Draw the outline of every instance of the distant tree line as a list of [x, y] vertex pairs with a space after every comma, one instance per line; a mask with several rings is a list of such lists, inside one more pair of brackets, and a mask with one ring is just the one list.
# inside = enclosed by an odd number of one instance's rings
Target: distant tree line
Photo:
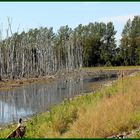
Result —
[[[135, 65], [140, 65], [140, 16], [135, 16], [133, 20], [128, 20], [122, 32], [122, 36], [119, 47], [116, 43], [115, 35], [117, 31], [115, 31], [114, 26], [112, 22], [105, 23], [101, 22], [90, 23], [87, 25], [79, 25], [73, 29], [67, 26], [61, 26], [57, 33], [54, 33], [53, 28], [45, 28], [41, 27], [38, 29], [31, 29], [27, 32], [17, 33], [12, 33], [10, 21], [9, 23], [9, 27], [7, 31], [7, 37], [2, 41], [2, 33], [0, 30], [0, 79], [5, 78], [12, 78], [10, 79], [25, 77], [35, 77], [42, 76], [55, 73], [59, 71], [66, 70], [70, 70], [75, 69], [81, 67], [104, 66]], [[9, 31], [11, 34], [9, 37]]]
[[[38, 29], [31, 29], [26, 33], [23, 31], [21, 34], [15, 33], [5, 39], [0, 41], [0, 79], [4, 78], [8, 78], [15, 79], [23, 77], [34, 77], [43, 76], [51, 74], [54, 74], [59, 71], [66, 70], [70, 70], [82, 67], [82, 61], [83, 63], [82, 56], [82, 47], [80, 39], [77, 33], [77, 31], [73, 31], [72, 29], [67, 26], [62, 26], [55, 35], [54, 31], [53, 33], [53, 28], [44, 28], [42, 27]], [[9, 32], [10, 30], [6, 31]]]
[[129, 19], [124, 27], [123, 31], [122, 32], [121, 44], [120, 45], [118, 49], [119, 49], [118, 52], [118, 58], [117, 56], [118, 65], [140, 65], [140, 16], [135, 16], [132, 21]]

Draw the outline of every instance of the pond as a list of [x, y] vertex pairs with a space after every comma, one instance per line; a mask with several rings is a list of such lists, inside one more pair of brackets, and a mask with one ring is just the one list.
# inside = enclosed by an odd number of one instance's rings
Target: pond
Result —
[[24, 86], [7, 91], [0, 91], [0, 125], [4, 125], [10, 123], [17, 122], [17, 121], [21, 116], [21, 118], [25, 118], [38, 113], [43, 112], [49, 109], [50, 107], [51, 106], [59, 103], [66, 98], [70, 98], [74, 96], [78, 95], [82, 93], [87, 93], [96, 89], [97, 88], [93, 86], [96, 84], [96, 85], [100, 85], [106, 83], [106, 82], [114, 79], [115, 77], [114, 76], [110, 76], [110, 78], [105, 78], [107, 77], [102, 78], [93, 76], [87, 77], [86, 78], [81, 75], [78, 75], [74, 76], [70, 76], [68, 77], [64, 76], [53, 81], [48, 83], [44, 82], [45, 83], [35, 83]]

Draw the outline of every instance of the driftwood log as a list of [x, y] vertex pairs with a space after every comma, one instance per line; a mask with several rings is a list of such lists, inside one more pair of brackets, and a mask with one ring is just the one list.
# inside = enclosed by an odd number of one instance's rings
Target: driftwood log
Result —
[[9, 134], [6, 138], [22, 138], [24, 135], [26, 130], [26, 126], [22, 126], [22, 120], [20, 117], [17, 128]]
[[6, 137], [8, 138], [22, 138], [24, 136], [26, 128], [26, 126], [20, 126], [18, 127], [12, 132]]

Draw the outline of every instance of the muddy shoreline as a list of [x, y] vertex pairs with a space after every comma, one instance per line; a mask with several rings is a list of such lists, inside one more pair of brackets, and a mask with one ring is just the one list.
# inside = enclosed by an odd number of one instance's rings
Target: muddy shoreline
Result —
[[118, 77], [123, 74], [125, 76], [130, 75], [132, 73], [139, 71], [139, 69], [123, 70], [108, 70], [106, 69], [102, 70], [98, 69], [100, 70], [94, 69], [96, 70], [92, 69], [82, 69], [78, 70], [75, 70], [62, 72], [58, 72], [54, 75], [50, 75], [42, 76], [35, 78], [24, 78], [12, 80], [6, 79], [2, 79], [4, 80], [0, 81], [0, 91], [9, 90], [13, 88], [19, 88], [19, 87], [34, 83], [39, 82], [44, 82], [48, 83], [58, 78], [60, 78], [65, 76], [69, 77], [67, 76], [74, 76], [81, 75], [85, 77], [90, 76], [95, 76], [95, 79], [98, 79], [100, 77], [109, 77], [111, 74], [113, 76], [117, 75]]

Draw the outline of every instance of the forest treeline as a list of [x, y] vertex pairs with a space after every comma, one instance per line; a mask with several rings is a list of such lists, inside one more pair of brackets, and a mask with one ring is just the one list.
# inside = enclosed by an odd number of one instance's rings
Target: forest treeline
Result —
[[[79, 25], [73, 29], [67, 26], [61, 26], [57, 33], [54, 32], [52, 27], [50, 28], [46, 28], [41, 27], [38, 29], [31, 29], [27, 32], [23, 31], [22, 33], [12, 33], [10, 21], [7, 33], [7, 37], [2, 41], [2, 32], [0, 31], [0, 65], [0, 79], [7, 78], [16, 79], [14, 78], [29, 77], [33, 77], [42, 76], [55, 73], [62, 70], [70, 70], [81, 67], [102, 66], [109, 66], [132, 65], [140, 65], [140, 16], [135, 16], [132, 20], [128, 20], [122, 32], [122, 37], [119, 44], [121, 45], [117, 46], [115, 36], [117, 32], [114, 27], [113, 23], [111, 22], [106, 23], [100, 22], [89, 23], [88, 25]], [[11, 36], [8, 35], [11, 32]]]

